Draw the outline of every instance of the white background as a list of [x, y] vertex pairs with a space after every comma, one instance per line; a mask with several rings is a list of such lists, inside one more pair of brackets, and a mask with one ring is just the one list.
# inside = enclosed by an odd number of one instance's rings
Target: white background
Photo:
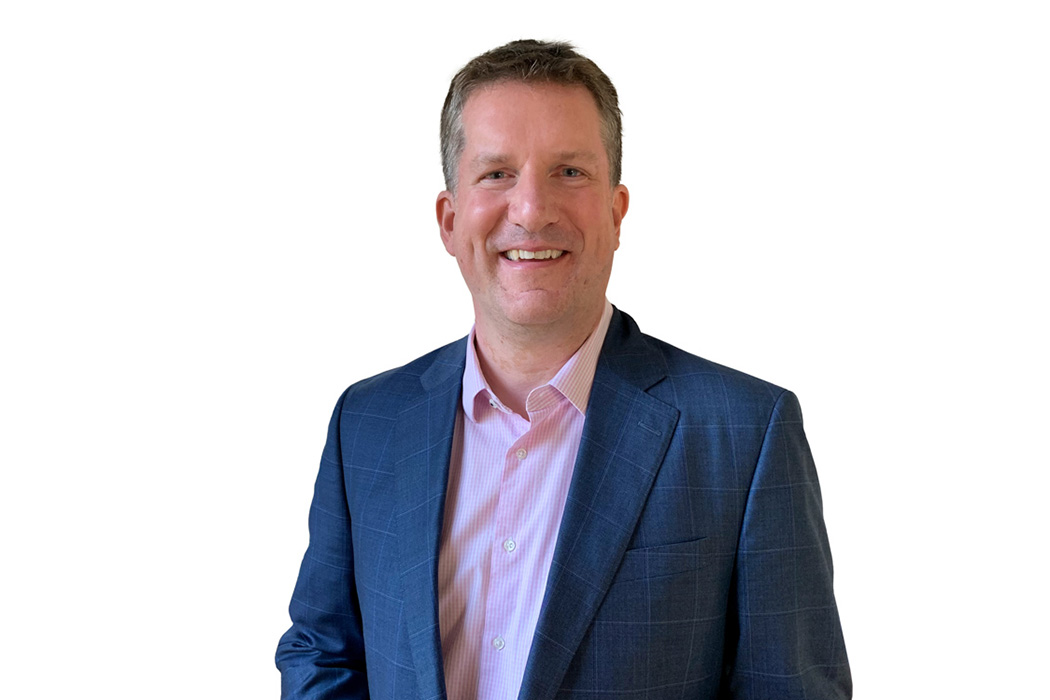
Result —
[[624, 180], [633, 193], [609, 297], [657, 337], [792, 389], [800, 396], [822, 482], [841, 613], [859, 698], [1047, 697], [1047, 369], [1047, 243], [1050, 184], [1050, 27], [1042, 2], [702, 3], [531, 2], [410, 5], [206, 1], [202, 2], [6, 2], [0, 12], [0, 373], [0, 505], [3, 697], [262, 698], [280, 693], [272, 658], [304, 548], [310, 494], [331, 408], [344, 386], [464, 335], [472, 322], [468, 294], [438, 238], [432, 203], [441, 186], [436, 124], [449, 78], [472, 55], [520, 36], [572, 40], [612, 76], [625, 111]]

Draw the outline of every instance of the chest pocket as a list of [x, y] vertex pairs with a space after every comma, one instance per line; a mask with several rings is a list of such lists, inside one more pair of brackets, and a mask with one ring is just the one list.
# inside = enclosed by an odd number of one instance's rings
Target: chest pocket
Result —
[[700, 566], [705, 548], [706, 537], [693, 540], [665, 545], [628, 549], [613, 580], [613, 585], [646, 579], [653, 579], [696, 570]]

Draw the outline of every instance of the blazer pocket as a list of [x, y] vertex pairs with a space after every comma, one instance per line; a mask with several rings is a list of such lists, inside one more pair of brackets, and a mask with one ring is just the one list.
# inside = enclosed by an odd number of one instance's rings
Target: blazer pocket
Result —
[[626, 551], [619, 568], [613, 580], [613, 584], [677, 574], [699, 568], [706, 548], [704, 544], [708, 538], [703, 537], [692, 540], [663, 545], [630, 549]]

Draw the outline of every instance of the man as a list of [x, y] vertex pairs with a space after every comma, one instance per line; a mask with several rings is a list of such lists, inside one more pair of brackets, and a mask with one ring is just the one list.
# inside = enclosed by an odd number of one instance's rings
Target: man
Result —
[[603, 72], [565, 44], [518, 41], [476, 57], [453, 80], [442, 115], [442, 154], [447, 189], [437, 197], [437, 217], [445, 249], [456, 258], [473, 299], [476, 323], [469, 337], [349, 388], [335, 407], [310, 514], [310, 541], [290, 607], [293, 623], [276, 652], [285, 698], [334, 698], [488, 700], [575, 698], [843, 698], [851, 696], [851, 681], [832, 590], [832, 569], [816, 477], [795, 397], [783, 389], [695, 357], [640, 333], [633, 320], [607, 303], [605, 293], [629, 197], [620, 179], [620, 117], [615, 89]]

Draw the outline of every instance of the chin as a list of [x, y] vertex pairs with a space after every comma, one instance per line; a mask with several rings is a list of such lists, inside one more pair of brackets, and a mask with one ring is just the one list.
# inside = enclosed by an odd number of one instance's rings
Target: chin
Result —
[[511, 323], [522, 326], [542, 326], [554, 324], [566, 316], [563, 300], [545, 293], [530, 293], [526, 299], [517, 300], [513, 303], [502, 305], [502, 315]]
[[549, 326], [559, 320], [559, 315], [551, 313], [549, 309], [539, 309], [532, 311], [526, 311], [520, 310], [516, 312], [506, 314], [505, 318], [512, 323], [519, 326], [527, 327], [531, 326], [534, 327]]

